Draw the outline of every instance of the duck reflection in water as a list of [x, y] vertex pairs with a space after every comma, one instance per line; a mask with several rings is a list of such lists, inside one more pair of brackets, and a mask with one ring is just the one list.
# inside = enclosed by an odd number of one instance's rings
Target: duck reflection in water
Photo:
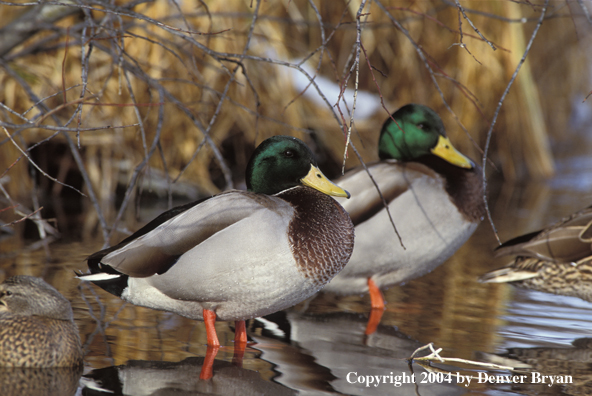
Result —
[[[255, 319], [255, 325], [262, 329], [254, 331], [252, 337], [257, 343], [252, 347], [262, 352], [261, 358], [273, 364], [276, 371], [282, 374], [274, 380], [303, 394], [383, 395], [392, 394], [403, 396], [454, 396], [464, 394], [465, 390], [452, 381], [440, 383], [421, 382], [423, 370], [414, 364], [412, 369], [408, 360], [421, 343], [396, 330], [394, 326], [378, 325], [375, 332], [370, 335], [365, 335], [366, 321], [363, 315], [341, 312], [325, 313], [321, 315], [298, 312], [297, 307], [261, 318]], [[369, 376], [381, 376], [381, 382], [367, 386], [363, 382]]]
[[147, 361], [129, 361], [125, 365], [96, 369], [84, 375], [80, 383], [84, 386], [83, 394], [140, 395], [158, 395], [162, 396], [203, 394], [212, 395], [268, 395], [289, 396], [296, 395], [295, 391], [274, 382], [264, 380], [258, 372], [237, 367], [233, 364], [225, 361], [215, 360], [212, 369], [216, 374], [208, 381], [199, 381], [195, 375], [196, 371], [201, 370], [206, 363], [204, 358], [188, 358], [179, 362]]
[[84, 369], [83, 365], [71, 367], [0, 367], [0, 395], [5, 396], [72, 396], [76, 395], [79, 387], [79, 381]]
[[[479, 358], [489, 362], [513, 367], [519, 369], [526, 370], [528, 380], [523, 384], [515, 385], [513, 390], [525, 394], [548, 394], [551, 388], [557, 389], [552, 394], [571, 395], [590, 395], [592, 388], [592, 373], [590, 369], [592, 362], [592, 338], [578, 338], [572, 341], [571, 346], [561, 347], [508, 348], [507, 352], [495, 355], [483, 353], [479, 354]], [[551, 381], [556, 381], [550, 388]]]
[[[458, 395], [465, 393], [464, 388], [451, 384], [424, 383], [415, 384], [408, 381], [396, 387], [390, 383], [368, 388], [356, 382], [350, 373], [403, 376], [410, 377], [413, 373], [409, 367], [407, 359], [420, 343], [399, 332], [392, 326], [379, 325], [374, 334], [364, 337], [365, 319], [362, 315], [342, 313], [323, 315], [311, 315], [298, 313], [293, 308], [260, 318], [249, 322], [249, 337], [256, 342], [251, 347], [253, 354], [248, 363], [258, 371], [238, 367], [230, 362], [215, 360], [212, 367], [213, 377], [208, 381], [199, 381], [195, 374], [206, 363], [204, 358], [188, 358], [179, 362], [145, 361], [130, 361], [123, 365], [94, 370], [84, 375], [81, 382], [85, 387], [83, 394], [113, 394], [146, 395], [213, 394], [227, 395], [240, 394], [290, 395], [295, 394], [311, 395], [360, 394], [390, 395], [394, 388], [397, 395], [407, 396]], [[423, 370], [419, 369], [416, 374], [417, 378]]]
[[178, 207], [165, 212], [119, 244], [91, 255], [87, 261], [92, 274], [80, 276], [131, 303], [155, 309], [169, 311], [195, 320], [205, 320], [208, 348], [201, 378], [212, 378], [211, 368], [220, 344], [214, 326], [215, 320], [235, 321], [235, 360], [240, 362], [247, 340], [244, 320], [275, 312], [297, 304], [316, 293], [343, 268], [351, 255], [354, 239], [354, 229], [348, 214], [330, 195], [349, 197], [349, 193], [329, 181], [320, 171], [310, 149], [297, 138], [278, 135], [266, 140], [257, 147], [249, 162], [246, 172], [247, 191], [228, 191], [205, 200]]

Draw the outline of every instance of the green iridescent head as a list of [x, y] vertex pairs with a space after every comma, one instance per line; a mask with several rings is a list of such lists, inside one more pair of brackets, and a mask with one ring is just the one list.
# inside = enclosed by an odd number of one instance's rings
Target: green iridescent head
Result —
[[426, 106], [414, 104], [409, 104], [402, 107], [386, 120], [382, 128], [379, 141], [379, 159], [396, 159], [402, 161], [412, 161], [426, 155], [435, 155], [457, 166], [469, 169], [473, 167], [472, 161], [456, 150], [446, 136], [446, 132], [442, 121], [438, 114]]
[[349, 193], [329, 181], [317, 167], [317, 163], [310, 149], [299, 139], [288, 136], [275, 136], [265, 140], [257, 147], [250, 160], [246, 170], [246, 182], [248, 190], [253, 192], [271, 195], [299, 185], [306, 185], [316, 189], [326, 194], [336, 196], [349, 197]]

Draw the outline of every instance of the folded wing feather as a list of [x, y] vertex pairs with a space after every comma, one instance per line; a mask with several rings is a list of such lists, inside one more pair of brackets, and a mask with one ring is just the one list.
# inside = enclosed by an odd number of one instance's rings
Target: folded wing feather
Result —
[[134, 277], [146, 277], [166, 272], [176, 261], [183, 254], [218, 232], [260, 210], [280, 210], [286, 203], [278, 198], [265, 196], [243, 191], [230, 191], [213, 197], [185, 211], [181, 215], [171, 218], [149, 232], [131, 241], [124, 246], [105, 255], [100, 261], [103, 265], [107, 265], [124, 274]]

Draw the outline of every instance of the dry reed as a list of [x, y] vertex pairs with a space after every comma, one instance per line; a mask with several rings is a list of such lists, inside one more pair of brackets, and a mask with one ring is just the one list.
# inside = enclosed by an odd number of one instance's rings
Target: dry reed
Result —
[[[78, 186], [92, 199], [107, 239], [106, 205], [110, 205], [117, 184], [124, 185], [128, 204], [144, 176], [161, 175], [169, 191], [183, 179], [199, 185], [201, 195], [240, 185], [242, 174], [251, 150], [262, 140], [275, 134], [290, 134], [304, 139], [335, 164], [341, 164], [351, 107], [337, 104], [327, 87], [316, 83], [323, 77], [342, 87], [354, 88], [357, 78], [360, 90], [382, 99], [386, 110], [376, 101], [370, 116], [354, 115], [353, 142], [366, 162], [376, 158], [377, 132], [388, 113], [409, 102], [427, 103], [441, 114], [455, 146], [479, 159], [495, 109], [524, 53], [542, 11], [542, 1], [383, 1], [361, 2], [277, 1], [270, 2], [245, 0], [180, 2], [163, 0], [118, 4], [89, 0], [80, 0], [72, 6], [78, 12], [47, 24], [18, 45], [0, 55], [0, 123], [15, 141], [0, 133], [0, 164], [7, 196], [22, 198], [32, 187], [27, 158], [14, 163], [21, 155], [14, 144], [26, 149], [45, 140], [39, 148], [28, 152], [32, 159], [56, 164], [52, 176], [64, 182], [69, 171], [76, 171], [89, 178]], [[590, 90], [589, 61], [583, 47], [590, 39], [591, 25], [578, 2], [550, 2], [543, 24], [525, 63], [504, 102], [493, 133], [489, 158], [507, 178], [552, 176], [554, 168], [549, 140], [560, 139], [567, 126], [574, 100], [582, 102]], [[29, 8], [0, 4], [0, 26], [18, 20], [17, 15]], [[42, 152], [50, 144], [63, 145], [66, 154], [55, 156]], [[292, 83], [298, 74], [308, 85], [305, 92]], [[360, 163], [350, 149], [347, 168]], [[70, 188], [50, 182], [54, 192]], [[319, 97], [318, 90], [326, 99], [317, 103], [311, 96]], [[360, 96], [358, 106], [367, 104]]]

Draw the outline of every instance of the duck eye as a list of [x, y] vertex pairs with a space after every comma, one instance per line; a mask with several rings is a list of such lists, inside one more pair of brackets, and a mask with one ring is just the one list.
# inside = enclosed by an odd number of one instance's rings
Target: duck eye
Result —
[[426, 126], [422, 123], [420, 123], [416, 125], [417, 127], [418, 128], [423, 130], [425, 127]]
[[290, 158], [294, 157], [294, 152], [292, 150], [288, 149], [289, 150], [284, 151], [283, 155], [288, 158]]

